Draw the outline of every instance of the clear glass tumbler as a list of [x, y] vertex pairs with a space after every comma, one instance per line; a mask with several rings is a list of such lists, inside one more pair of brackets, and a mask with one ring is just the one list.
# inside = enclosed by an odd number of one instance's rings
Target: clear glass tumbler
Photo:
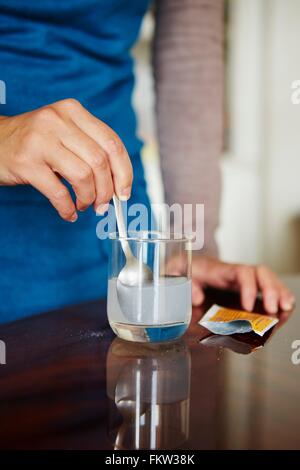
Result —
[[121, 242], [123, 239], [116, 233], [110, 234], [110, 254], [109, 265], [107, 310], [109, 322], [116, 335], [125, 340], [141, 342], [160, 342], [174, 340], [183, 335], [190, 323], [192, 309], [191, 286], [191, 239], [174, 234], [165, 235], [160, 232], [140, 231], [142, 232], [130, 232], [126, 238], [133, 254], [139, 262], [147, 264], [153, 274], [152, 280], [141, 282], [137, 285], [131, 286], [123, 284], [118, 278], [119, 274], [125, 265], [126, 261]]

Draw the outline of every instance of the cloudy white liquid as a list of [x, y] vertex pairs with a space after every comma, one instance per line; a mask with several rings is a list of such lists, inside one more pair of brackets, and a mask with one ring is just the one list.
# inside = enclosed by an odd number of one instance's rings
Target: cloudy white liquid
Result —
[[164, 277], [147, 285], [132, 287], [123, 285], [115, 278], [110, 279], [108, 283], [108, 313], [109, 321], [115, 323], [125, 323], [135, 325], [159, 326], [170, 325], [180, 323], [189, 323], [191, 315], [191, 281], [184, 277]]

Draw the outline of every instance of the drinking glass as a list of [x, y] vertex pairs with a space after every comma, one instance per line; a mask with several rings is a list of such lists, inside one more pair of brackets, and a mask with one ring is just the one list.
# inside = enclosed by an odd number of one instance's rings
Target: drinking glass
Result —
[[122, 238], [116, 233], [110, 234], [110, 248], [108, 282], [108, 290], [107, 309], [109, 322], [116, 335], [125, 340], [143, 342], [160, 342], [174, 340], [183, 335], [190, 323], [192, 309], [191, 288], [191, 238], [174, 234], [168, 234], [152, 231], [141, 231], [139, 232], [129, 232], [126, 238], [133, 254], [139, 262], [147, 264], [153, 274], [152, 280], [141, 282], [134, 286], [125, 285], [118, 278], [120, 272], [125, 265], [126, 259], [121, 245]]

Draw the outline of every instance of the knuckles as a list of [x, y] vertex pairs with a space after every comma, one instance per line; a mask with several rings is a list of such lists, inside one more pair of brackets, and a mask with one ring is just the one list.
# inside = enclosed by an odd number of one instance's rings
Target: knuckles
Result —
[[33, 112], [21, 132], [17, 147], [15, 154], [15, 162], [18, 164], [24, 164], [32, 160], [33, 157], [38, 155], [43, 148], [44, 134], [45, 130], [49, 131], [51, 124], [57, 120], [58, 116], [57, 112], [51, 107], [44, 107]]
[[266, 288], [266, 295], [270, 298], [277, 298], [279, 294], [277, 289], [271, 286], [270, 286]]
[[73, 98], [67, 98], [56, 103], [55, 106], [63, 111], [75, 112], [80, 110], [82, 107], [81, 103], [77, 100]]
[[44, 123], [49, 124], [49, 122], [53, 122], [54, 121], [58, 118], [58, 114], [54, 106], [47, 106], [41, 108], [37, 110], [33, 113], [33, 120], [34, 124], [38, 124]]
[[271, 271], [270, 270], [267, 266], [263, 264], [259, 264], [257, 267], [257, 270], [263, 273], [267, 273]]
[[105, 154], [100, 154], [96, 152], [94, 152], [93, 161], [92, 159], [91, 167], [95, 170], [103, 171], [107, 171], [109, 166], [108, 161], [108, 160]]
[[[45, 150], [45, 137], [51, 132], [55, 134], [55, 131], [64, 119], [64, 113], [73, 113], [80, 112], [82, 105], [75, 99], [69, 98], [41, 108], [34, 111], [28, 114], [28, 118], [19, 135], [18, 145], [12, 158], [18, 174], [28, 174], [35, 165], [43, 160], [43, 153]], [[110, 173], [110, 153], [116, 153], [122, 157], [119, 163], [115, 176], [118, 187], [126, 188], [132, 185], [133, 177], [133, 172], [132, 165], [123, 142], [113, 130], [108, 127], [107, 137], [111, 143], [111, 147], [107, 149], [103, 149], [97, 145], [90, 145], [87, 149], [87, 156], [89, 153], [89, 162], [74, 166], [72, 170], [73, 175], [71, 183], [76, 189], [82, 185], [94, 183], [94, 176], [95, 172]], [[68, 208], [67, 199], [69, 194], [67, 188], [62, 188], [51, 196], [52, 200], [61, 207], [60, 214], [65, 218], [71, 217], [74, 208]], [[113, 182], [106, 181], [105, 186], [101, 188], [99, 192], [97, 190], [97, 201], [105, 203], [111, 200], [114, 193]], [[110, 180], [109, 174], [107, 180]]]
[[74, 174], [75, 183], [76, 181], [79, 183], [84, 183], [90, 180], [93, 176], [92, 168], [87, 165], [85, 166], [82, 165], [80, 169], [77, 170], [75, 176]]
[[54, 193], [53, 196], [52, 196], [55, 201], [62, 201], [67, 197], [69, 193], [66, 187], [63, 187]]

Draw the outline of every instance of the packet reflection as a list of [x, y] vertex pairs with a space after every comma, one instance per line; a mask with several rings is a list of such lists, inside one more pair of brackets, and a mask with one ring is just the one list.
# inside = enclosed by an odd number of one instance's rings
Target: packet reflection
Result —
[[202, 318], [199, 323], [213, 333], [221, 335], [229, 335], [239, 333], [247, 333], [252, 331], [261, 336], [262, 336], [280, 320], [276, 318], [265, 315], [226, 308], [218, 305], [213, 305]]

